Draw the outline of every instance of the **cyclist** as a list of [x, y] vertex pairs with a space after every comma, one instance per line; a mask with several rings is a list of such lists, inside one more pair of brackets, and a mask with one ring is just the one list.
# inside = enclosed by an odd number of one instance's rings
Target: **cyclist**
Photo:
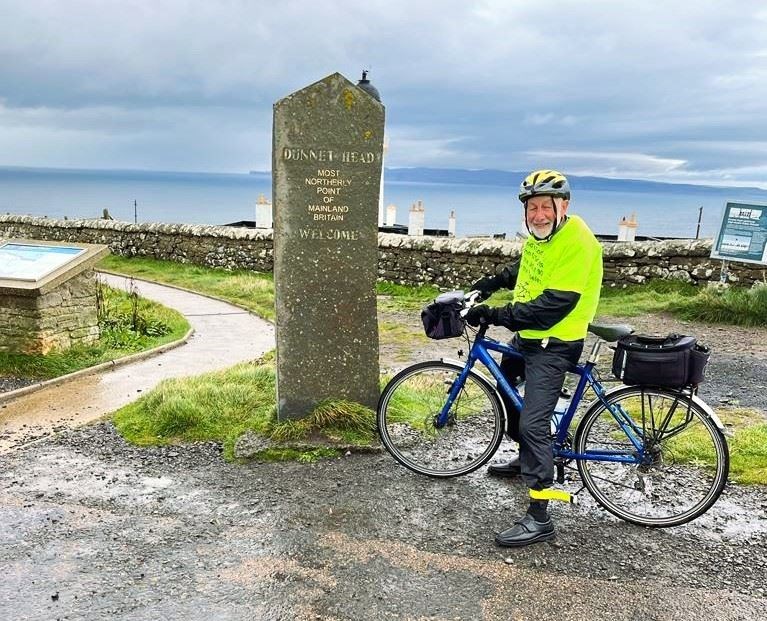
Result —
[[548, 492], [553, 484], [554, 469], [550, 430], [550, 419], [564, 383], [565, 375], [579, 360], [589, 323], [594, 317], [599, 299], [602, 277], [602, 247], [582, 219], [569, 213], [570, 187], [565, 175], [553, 170], [539, 170], [531, 173], [521, 183], [519, 195], [529, 236], [524, 243], [520, 263], [506, 267], [497, 275], [480, 279], [471, 288], [482, 292], [483, 299], [502, 287], [514, 288], [513, 302], [504, 307], [493, 307], [483, 304], [469, 309], [466, 319], [471, 326], [484, 323], [502, 326], [517, 332], [512, 341], [524, 357], [524, 369], [514, 369], [505, 360], [502, 366], [507, 377], [522, 375], [526, 381], [524, 406], [521, 413], [515, 412], [510, 403], [506, 404], [511, 421], [509, 432], [519, 443], [519, 458], [505, 464], [490, 466], [490, 474], [505, 476], [521, 475], [529, 489], [530, 501], [526, 514], [511, 527], [496, 535], [496, 543], [502, 546], [521, 546], [553, 538], [556, 530], [548, 513]]

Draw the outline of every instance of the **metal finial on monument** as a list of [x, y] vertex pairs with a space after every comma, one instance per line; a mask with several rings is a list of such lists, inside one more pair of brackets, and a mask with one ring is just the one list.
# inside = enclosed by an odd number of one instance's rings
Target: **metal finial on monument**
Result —
[[366, 92], [379, 102], [381, 102], [380, 94], [377, 88], [373, 86], [367, 78], [368, 70], [362, 70], [362, 78], [358, 81], [357, 86]]

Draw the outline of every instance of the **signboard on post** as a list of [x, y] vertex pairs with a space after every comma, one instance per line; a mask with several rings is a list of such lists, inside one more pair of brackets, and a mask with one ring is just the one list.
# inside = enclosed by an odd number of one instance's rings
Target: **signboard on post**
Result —
[[767, 205], [758, 205], [730, 202], [726, 202], [721, 225], [712, 250], [711, 257], [717, 259], [767, 265]]

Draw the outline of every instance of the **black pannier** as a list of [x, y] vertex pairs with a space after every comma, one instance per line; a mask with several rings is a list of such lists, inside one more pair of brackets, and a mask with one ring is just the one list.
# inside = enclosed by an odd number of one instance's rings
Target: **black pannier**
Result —
[[689, 385], [696, 386], [704, 380], [704, 371], [710, 355], [709, 348], [697, 342], [694, 337], [671, 334], [664, 337], [631, 334], [621, 338], [616, 345], [612, 366], [612, 373], [628, 385], [648, 385], [671, 388], [678, 388]]
[[465, 329], [465, 322], [460, 313], [464, 306], [464, 295], [462, 291], [443, 293], [422, 310], [421, 317], [426, 335], [433, 339], [444, 339], [457, 337], [462, 335]]

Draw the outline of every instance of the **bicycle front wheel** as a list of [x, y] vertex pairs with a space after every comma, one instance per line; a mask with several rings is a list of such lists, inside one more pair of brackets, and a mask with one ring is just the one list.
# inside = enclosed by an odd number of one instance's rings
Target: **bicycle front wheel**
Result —
[[496, 451], [503, 437], [503, 409], [494, 387], [478, 373], [470, 372], [451, 407], [446, 425], [437, 427], [437, 418], [448, 399], [448, 394], [464, 368], [441, 360], [416, 364], [400, 372], [385, 387], [379, 400], [377, 415], [378, 428], [383, 444], [397, 461], [414, 472], [433, 477], [454, 477], [472, 472], [488, 461]]
[[[615, 389], [606, 395], [609, 408], [599, 400], [586, 412], [577, 430], [574, 444], [576, 452], [618, 456], [633, 456], [640, 460], [639, 464], [608, 461], [578, 460], [578, 469], [585, 485], [597, 502], [611, 513], [629, 522], [649, 527], [671, 527], [691, 521], [706, 511], [717, 500], [725, 485], [729, 469], [729, 454], [725, 438], [707, 412], [688, 396], [674, 391], [648, 387], [632, 386]], [[642, 447], [642, 452], [638, 451], [618, 422], [618, 418], [629, 426]]]

